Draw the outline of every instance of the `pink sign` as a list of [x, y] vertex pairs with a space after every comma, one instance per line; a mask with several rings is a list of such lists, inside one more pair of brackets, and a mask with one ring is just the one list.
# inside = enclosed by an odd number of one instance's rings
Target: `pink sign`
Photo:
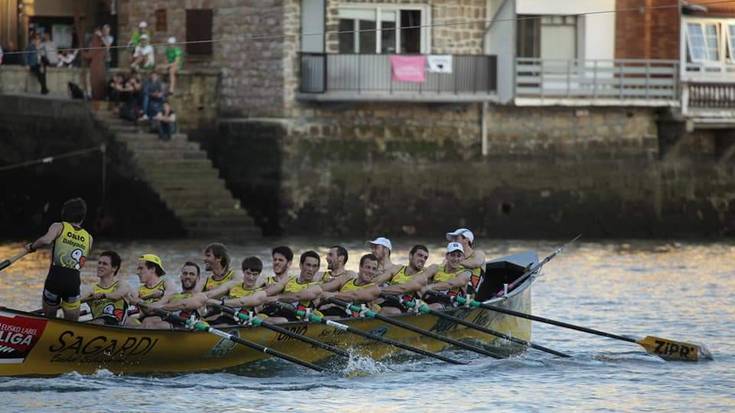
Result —
[[392, 80], [397, 81], [420, 83], [425, 81], [426, 56], [407, 56], [393, 55], [389, 57], [392, 69]]

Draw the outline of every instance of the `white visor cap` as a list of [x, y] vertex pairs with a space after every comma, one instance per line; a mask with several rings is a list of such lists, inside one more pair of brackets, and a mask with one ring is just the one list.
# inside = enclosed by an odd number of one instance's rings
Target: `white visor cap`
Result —
[[460, 235], [464, 237], [470, 241], [470, 242], [474, 242], [474, 234], [469, 229], [465, 228], [460, 228], [452, 232], [447, 233], [446, 236], [447, 240], [452, 241], [453, 237], [460, 236]]
[[464, 253], [463, 245], [457, 242], [450, 242], [447, 246], [447, 254], [451, 253], [455, 251], [459, 251], [463, 253]]
[[368, 244], [375, 245], [380, 245], [392, 251], [392, 245], [390, 240], [384, 237], [379, 237], [371, 241], [368, 241]]

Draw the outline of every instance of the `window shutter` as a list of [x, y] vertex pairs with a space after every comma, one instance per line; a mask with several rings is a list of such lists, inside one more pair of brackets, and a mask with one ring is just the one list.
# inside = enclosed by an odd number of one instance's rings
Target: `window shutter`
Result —
[[192, 55], [212, 55], [212, 49], [212, 35], [213, 13], [211, 9], [186, 9], [186, 38], [187, 42], [193, 42], [208, 41], [200, 43], [187, 43], [186, 48], [187, 54]]

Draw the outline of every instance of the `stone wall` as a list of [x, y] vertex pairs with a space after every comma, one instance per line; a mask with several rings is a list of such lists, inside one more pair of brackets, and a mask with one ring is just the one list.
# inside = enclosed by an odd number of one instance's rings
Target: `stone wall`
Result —
[[[27, 66], [3, 65], [0, 68], [0, 93], [8, 94], [11, 93], [40, 93], [40, 85], [34, 74], [30, 72]], [[58, 96], [68, 96], [68, 82], [74, 82], [84, 89], [87, 90], [87, 71], [84, 69], [70, 68], [48, 68], [46, 78], [47, 84], [50, 94]]]

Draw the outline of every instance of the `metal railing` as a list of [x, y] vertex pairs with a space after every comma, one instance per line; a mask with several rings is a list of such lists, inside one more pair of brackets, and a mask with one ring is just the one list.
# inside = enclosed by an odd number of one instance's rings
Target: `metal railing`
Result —
[[444, 95], [494, 94], [497, 88], [497, 61], [495, 56], [481, 55], [453, 55], [452, 73], [432, 73], [427, 70], [425, 81], [420, 83], [401, 82], [392, 80], [392, 69], [388, 54], [347, 54], [301, 53], [300, 60], [300, 92], [306, 94], [327, 94], [331, 92], [345, 92], [370, 95], [398, 95], [402, 94], [439, 96]]
[[646, 60], [638, 59], [604, 60], [593, 60], [575, 59], [565, 60], [530, 58], [516, 58], [515, 97], [583, 99], [643, 100], [672, 102], [677, 100], [679, 95], [678, 82], [678, 62], [670, 60]]

